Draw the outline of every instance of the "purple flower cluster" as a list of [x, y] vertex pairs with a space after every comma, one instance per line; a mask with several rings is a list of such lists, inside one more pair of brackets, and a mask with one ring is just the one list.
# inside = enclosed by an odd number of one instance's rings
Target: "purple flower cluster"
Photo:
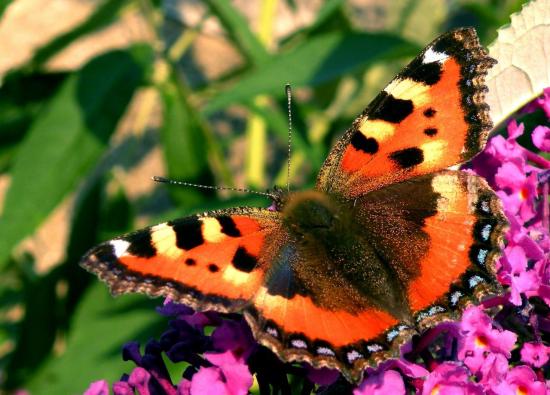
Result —
[[[550, 347], [546, 345], [550, 340], [550, 262], [549, 205], [550, 161], [517, 143], [525, 134], [524, 125], [512, 121], [508, 124], [507, 137], [497, 135], [488, 142], [486, 149], [469, 164], [467, 169], [484, 177], [501, 199], [510, 224], [501, 258], [497, 261], [498, 279], [507, 289], [506, 294], [484, 301], [482, 306], [470, 307], [464, 312], [460, 321], [442, 323], [403, 347], [401, 359], [384, 362], [375, 369], [367, 369], [363, 382], [355, 388], [345, 381], [336, 370], [315, 369], [306, 364], [284, 364], [271, 352], [254, 341], [249, 328], [241, 316], [194, 312], [190, 308], [167, 301], [159, 310], [161, 314], [175, 317], [159, 340], [150, 340], [141, 353], [138, 343], [130, 342], [123, 349], [123, 359], [134, 361], [136, 368], [111, 386], [115, 395], [146, 394], [194, 395], [199, 394], [248, 394], [255, 380], [260, 393], [274, 393], [291, 394], [291, 383], [300, 382], [302, 395], [315, 391], [319, 394], [339, 393], [368, 394], [471, 394], [550, 395]], [[550, 152], [550, 127], [538, 126], [531, 131], [531, 143], [540, 152]], [[527, 106], [525, 112], [542, 111], [550, 121], [550, 87], [542, 97]], [[108, 382], [103, 380], [91, 383], [86, 395], [110, 394]], [[171, 378], [163, 356], [184, 369], [182, 377]], [[498, 313], [492, 318], [486, 312], [497, 307]]]

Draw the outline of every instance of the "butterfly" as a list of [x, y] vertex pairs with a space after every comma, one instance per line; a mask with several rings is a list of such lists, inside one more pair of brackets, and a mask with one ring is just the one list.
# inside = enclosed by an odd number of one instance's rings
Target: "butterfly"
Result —
[[352, 383], [360, 380], [365, 368], [398, 355], [400, 346], [420, 332], [445, 320], [456, 319], [464, 308], [499, 290], [495, 277], [495, 262], [507, 223], [497, 196], [482, 178], [456, 169], [456, 165], [466, 162], [483, 149], [492, 125], [484, 97], [487, 90], [483, 80], [494, 61], [480, 45], [474, 28], [462, 28], [446, 33], [433, 41], [381, 91], [334, 146], [320, 170], [315, 188], [307, 191], [276, 190], [273, 208], [244, 207], [208, 212], [170, 221], [122, 236], [89, 250], [80, 264], [108, 284], [112, 293], [140, 292], [153, 296], [165, 296], [199, 310], [243, 313], [257, 341], [271, 349], [284, 361], [307, 361], [314, 366], [336, 368]]

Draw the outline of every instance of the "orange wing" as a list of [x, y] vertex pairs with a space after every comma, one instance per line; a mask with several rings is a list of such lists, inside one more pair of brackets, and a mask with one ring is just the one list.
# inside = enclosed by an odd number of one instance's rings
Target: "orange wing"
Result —
[[335, 193], [347, 198], [354, 198], [377, 188], [417, 176], [437, 171], [468, 160], [479, 152], [485, 144], [488, 131], [492, 126], [484, 99], [484, 94], [487, 89], [483, 82], [486, 72], [495, 62], [480, 45], [474, 29], [466, 28], [446, 33], [435, 40], [396, 77], [373, 101], [332, 150], [319, 174], [317, 185], [319, 190]]
[[141, 230], [104, 243], [94, 248], [84, 256], [81, 265], [107, 282], [113, 294], [132, 292], [144, 292], [151, 296], [163, 295], [201, 310], [210, 309], [225, 312], [240, 310], [256, 293], [263, 281], [268, 264], [264, 255], [265, 243], [270, 234], [279, 228], [279, 213], [260, 209], [249, 208], [220, 211], [179, 219]]

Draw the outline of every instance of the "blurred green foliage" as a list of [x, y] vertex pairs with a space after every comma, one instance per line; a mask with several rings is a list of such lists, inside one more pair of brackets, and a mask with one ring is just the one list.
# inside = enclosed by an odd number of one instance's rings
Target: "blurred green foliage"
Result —
[[[104, 285], [78, 267], [79, 258], [96, 243], [135, 228], [135, 219], [145, 218], [148, 224], [202, 210], [241, 205], [269, 205], [259, 197], [217, 195], [203, 189], [154, 187], [150, 193], [133, 199], [119, 179], [120, 168], [128, 173], [139, 166], [139, 157], [160, 145], [166, 176], [189, 182], [235, 186], [267, 187], [286, 182], [287, 114], [284, 84], [289, 82], [298, 93], [293, 104], [292, 187], [310, 186], [330, 147], [374, 95], [421, 48], [440, 33], [458, 26], [476, 26], [484, 45], [496, 37], [496, 28], [508, 22], [510, 13], [520, 10], [521, 1], [410, 0], [365, 2], [363, 8], [341, 0], [324, 1], [310, 24], [282, 37], [274, 37], [273, 26], [279, 17], [275, 0], [258, 1], [262, 16], [261, 32], [252, 31], [243, 13], [227, 0], [208, 0], [207, 15], [218, 20], [228, 41], [244, 61], [239, 66], [216, 78], [191, 79], [182, 63], [194, 61], [189, 49], [196, 53], [202, 48], [193, 46], [201, 28], [179, 26], [179, 38], [170, 41], [163, 32], [167, 22], [174, 24], [163, 1], [141, 0], [103, 0], [88, 19], [39, 48], [27, 63], [6, 73], [0, 81], [0, 172], [10, 180], [0, 221], [0, 386], [8, 391], [23, 388], [38, 394], [81, 393], [91, 381], [104, 378], [112, 382], [132, 367], [121, 360], [120, 349], [124, 342], [158, 336], [166, 323], [151, 308], [159, 303], [136, 294], [113, 299]], [[70, 45], [116, 22], [130, 9], [139, 11], [155, 34], [154, 40], [99, 54], [77, 70], [62, 73], [49, 70], [46, 63]], [[37, 269], [40, 257], [16, 248], [27, 236], [32, 236], [59, 205], [71, 195], [69, 235], [63, 260], [44, 272]], [[118, 139], [113, 138], [138, 91], [154, 89], [161, 107], [159, 127]], [[246, 156], [248, 165], [237, 171], [230, 164], [230, 158]], [[230, 130], [222, 133], [217, 127], [219, 120], [230, 120]], [[7, 1], [0, 4], [0, 19], [12, 2]], [[278, 0], [294, 10], [299, 2]], [[206, 54], [216, 61], [217, 52]]]

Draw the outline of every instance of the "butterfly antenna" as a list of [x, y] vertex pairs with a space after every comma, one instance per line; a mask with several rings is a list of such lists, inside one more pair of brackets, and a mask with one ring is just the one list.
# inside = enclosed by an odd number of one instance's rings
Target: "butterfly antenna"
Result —
[[292, 131], [292, 110], [291, 106], [292, 102], [292, 95], [291, 86], [288, 82], [285, 86], [285, 90], [287, 98], [288, 122], [288, 136], [287, 159], [287, 193], [290, 189], [289, 185], [290, 181], [291, 155]]
[[171, 185], [178, 185], [183, 186], [194, 187], [204, 189], [219, 190], [223, 190], [253, 194], [259, 195], [270, 198], [273, 200], [277, 199], [277, 196], [271, 193], [252, 190], [242, 188], [226, 187], [205, 185], [186, 182], [173, 180], [158, 176], [153, 176], [152, 179], [156, 182], [163, 183]]

